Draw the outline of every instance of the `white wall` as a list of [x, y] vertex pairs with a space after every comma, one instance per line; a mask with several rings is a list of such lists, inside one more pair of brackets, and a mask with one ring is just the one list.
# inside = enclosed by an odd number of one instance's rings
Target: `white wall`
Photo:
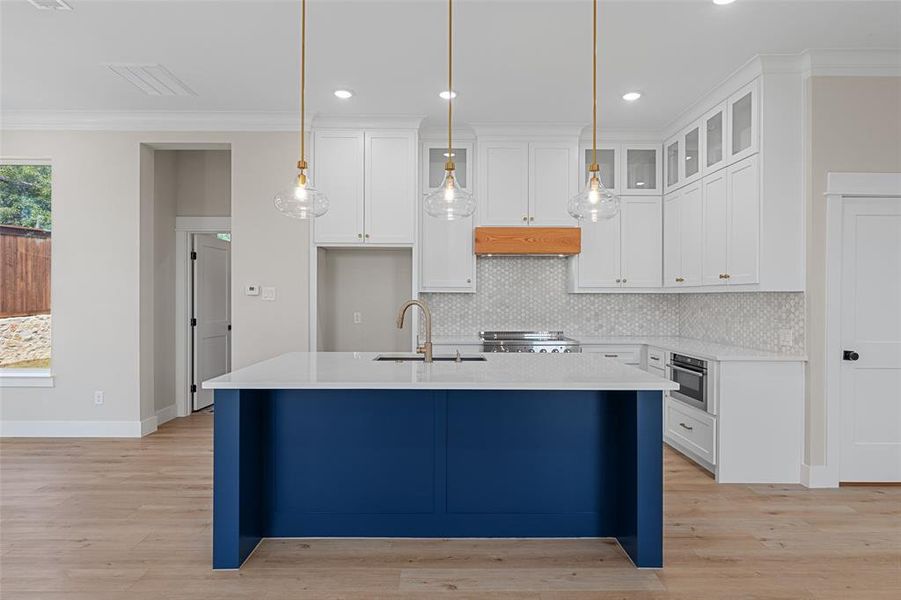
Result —
[[[153, 252], [141, 254], [140, 241], [152, 235], [152, 202], [142, 210], [141, 195], [151, 195], [152, 170], [147, 172], [150, 148], [144, 149], [145, 186], [141, 189], [142, 145], [230, 143], [232, 150], [233, 367], [238, 367], [289, 350], [308, 348], [308, 272], [309, 224], [282, 217], [272, 206], [271, 195], [289, 183], [295, 172], [297, 135], [290, 132], [185, 133], [175, 132], [2, 131], [0, 157], [50, 158], [53, 168], [54, 254], [52, 268], [53, 356], [54, 388], [0, 388], [0, 414], [6, 431], [38, 427], [47, 422], [71, 422], [71, 431], [134, 434], [139, 431], [141, 417], [154, 414], [152, 359], [140, 362], [141, 333], [153, 326]], [[239, 293], [247, 282], [278, 287], [277, 302], [265, 302]], [[105, 404], [94, 405], [93, 390], [105, 391]]]
[[807, 446], [804, 462], [811, 465], [824, 465], [826, 452], [825, 375], [825, 284], [826, 204], [823, 195], [826, 190], [826, 175], [830, 172], [901, 172], [901, 77], [814, 77], [809, 80], [810, 118], [810, 177], [809, 181], [807, 271], [808, 366], [807, 375]]
[[[412, 325], [420, 317], [418, 309], [411, 309], [403, 330], [396, 328], [395, 319], [399, 306], [409, 298], [412, 285], [412, 253], [410, 249], [349, 249], [332, 248], [318, 250], [318, 308], [317, 343], [321, 351], [409, 351]], [[353, 323], [354, 312], [360, 312], [362, 323]]]
[[175, 150], [175, 168], [177, 204], [177, 216], [198, 216], [207, 217], [230, 216], [231, 190], [231, 153], [227, 150]]
[[153, 196], [153, 253], [154, 257], [153, 286], [154, 294], [153, 325], [154, 412], [172, 405], [175, 401], [175, 296], [175, 273], [176, 267], [175, 244], [175, 225], [177, 198], [176, 181], [178, 151], [154, 151]]

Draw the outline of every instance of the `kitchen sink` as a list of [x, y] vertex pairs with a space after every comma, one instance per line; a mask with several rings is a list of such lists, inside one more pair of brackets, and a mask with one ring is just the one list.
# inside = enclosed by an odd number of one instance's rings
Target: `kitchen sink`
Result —
[[[424, 361], [424, 356], [420, 354], [379, 354], [372, 360], [377, 361], [391, 361], [398, 362], [417, 361], [421, 362]], [[463, 355], [459, 356], [451, 355], [435, 355], [432, 362], [479, 362], [488, 360], [484, 356], [478, 355]]]

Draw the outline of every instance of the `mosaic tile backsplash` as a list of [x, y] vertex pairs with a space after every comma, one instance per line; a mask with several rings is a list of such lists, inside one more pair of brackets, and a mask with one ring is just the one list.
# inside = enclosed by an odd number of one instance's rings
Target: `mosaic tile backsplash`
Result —
[[[567, 261], [556, 257], [485, 257], [477, 260], [478, 291], [474, 294], [422, 294], [433, 309], [433, 335], [438, 336], [473, 335], [482, 330], [533, 330], [562, 329], [569, 334], [587, 336], [681, 336], [759, 349], [791, 353], [804, 351], [804, 293], [630, 294], [572, 294], [567, 292]], [[792, 329], [792, 346], [779, 345], [780, 329]]]

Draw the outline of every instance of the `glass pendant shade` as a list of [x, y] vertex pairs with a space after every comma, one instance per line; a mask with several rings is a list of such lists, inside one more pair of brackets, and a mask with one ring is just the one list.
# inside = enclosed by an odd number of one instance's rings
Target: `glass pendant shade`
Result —
[[298, 177], [295, 181], [294, 185], [277, 193], [274, 198], [274, 203], [277, 210], [286, 216], [297, 219], [312, 219], [323, 215], [328, 211], [329, 203], [326, 195], [312, 185], [308, 178]]
[[468, 217], [474, 213], [476, 207], [473, 195], [460, 187], [454, 176], [454, 170], [447, 170], [444, 179], [439, 188], [427, 195], [424, 201], [424, 209], [427, 214], [435, 218], [447, 220], [455, 220]]
[[594, 222], [615, 217], [620, 209], [620, 199], [603, 185], [596, 174], [592, 175], [584, 190], [571, 198], [568, 204], [568, 213], [576, 219]]

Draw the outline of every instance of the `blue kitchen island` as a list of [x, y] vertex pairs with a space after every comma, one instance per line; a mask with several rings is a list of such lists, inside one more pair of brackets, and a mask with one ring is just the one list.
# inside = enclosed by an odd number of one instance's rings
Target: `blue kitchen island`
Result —
[[484, 361], [451, 362], [377, 361], [374, 353], [288, 353], [205, 382], [203, 387], [215, 390], [213, 568], [238, 569], [263, 538], [306, 537], [615, 537], [637, 567], [662, 567], [662, 393], [676, 384], [596, 354], [526, 355], [489, 354]]

